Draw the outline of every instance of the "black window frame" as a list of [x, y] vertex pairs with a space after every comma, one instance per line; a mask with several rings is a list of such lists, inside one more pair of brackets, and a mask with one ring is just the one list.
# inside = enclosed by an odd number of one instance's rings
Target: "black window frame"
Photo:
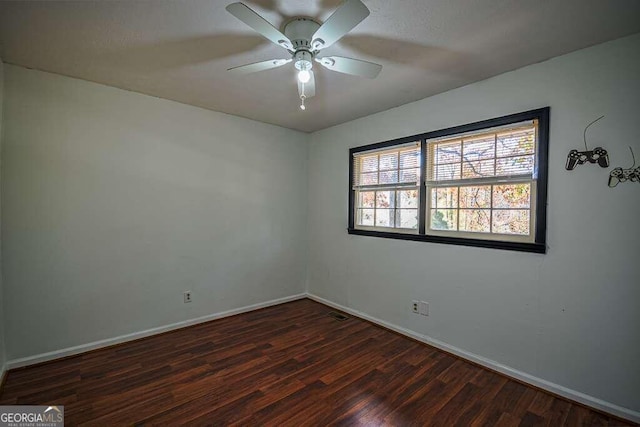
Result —
[[[537, 109], [467, 124], [377, 143], [351, 148], [349, 152], [349, 210], [348, 233], [354, 235], [448, 244], [499, 249], [537, 253], [546, 253], [546, 234], [547, 212], [549, 126], [550, 107]], [[427, 140], [463, 133], [478, 131], [490, 128], [522, 122], [529, 120], [538, 120], [537, 175], [537, 184], [535, 214], [535, 234], [533, 242], [520, 242], [431, 235], [425, 234], [426, 220], [426, 172]], [[359, 229], [355, 227], [355, 191], [353, 187], [354, 169], [354, 155], [361, 152], [388, 148], [413, 141], [421, 141], [421, 147], [421, 180], [419, 184], [418, 233], [414, 234], [398, 232]]]

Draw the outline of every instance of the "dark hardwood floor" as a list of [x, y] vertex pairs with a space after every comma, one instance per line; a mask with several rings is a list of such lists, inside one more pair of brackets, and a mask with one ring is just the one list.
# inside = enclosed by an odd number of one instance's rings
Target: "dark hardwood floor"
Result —
[[57, 361], [9, 372], [0, 395], [0, 404], [65, 405], [65, 425], [120, 425], [124, 424], [197, 425], [393, 425], [488, 426], [533, 425], [630, 425], [514, 381], [430, 347], [353, 317], [341, 323], [328, 315], [330, 308], [306, 299], [222, 319]]

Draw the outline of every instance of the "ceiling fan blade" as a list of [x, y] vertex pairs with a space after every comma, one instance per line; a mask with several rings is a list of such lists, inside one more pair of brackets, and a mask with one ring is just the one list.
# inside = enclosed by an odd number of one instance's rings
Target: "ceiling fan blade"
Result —
[[380, 72], [382, 68], [382, 65], [356, 59], [337, 56], [332, 56], [330, 57], [316, 58], [316, 61], [325, 67], [331, 70], [347, 74], [369, 78], [375, 78]]
[[320, 27], [313, 35], [311, 45], [314, 50], [318, 50], [323, 49], [331, 45], [337, 41], [350, 31], [370, 14], [370, 10], [359, 0], [345, 0], [342, 4]]
[[248, 64], [228, 69], [228, 71], [240, 74], [245, 74], [257, 72], [279, 67], [288, 63], [292, 61], [292, 59], [274, 59]]
[[309, 71], [310, 75], [310, 80], [306, 83], [301, 83], [298, 79], [298, 91], [300, 96], [304, 95], [307, 99], [315, 96], [315, 79], [313, 71]]
[[247, 25], [252, 28], [266, 38], [276, 44], [289, 50], [294, 49], [291, 41], [271, 24], [251, 9], [242, 3], [238, 2], [227, 5], [226, 9], [228, 12]]

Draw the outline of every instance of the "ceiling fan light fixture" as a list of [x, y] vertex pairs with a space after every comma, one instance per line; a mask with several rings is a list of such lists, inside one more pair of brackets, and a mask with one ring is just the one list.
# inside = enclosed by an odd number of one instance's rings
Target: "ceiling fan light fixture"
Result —
[[313, 61], [313, 56], [310, 52], [303, 50], [296, 52], [294, 56], [295, 62], [294, 64], [296, 69], [298, 70], [298, 79], [300, 83], [308, 83], [311, 77], [310, 72], [313, 66], [312, 59]]

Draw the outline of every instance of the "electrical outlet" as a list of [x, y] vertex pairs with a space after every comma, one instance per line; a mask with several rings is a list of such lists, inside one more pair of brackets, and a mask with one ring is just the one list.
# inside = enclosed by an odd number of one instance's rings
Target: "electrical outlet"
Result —
[[415, 313], [419, 313], [419, 301], [415, 300], [413, 301], [412, 302], [412, 312]]
[[429, 314], [429, 303], [425, 301], [420, 301], [419, 308], [419, 312], [421, 315], [428, 316]]
[[183, 293], [184, 299], [184, 303], [188, 303], [192, 302], [192, 296], [191, 291], [186, 291]]

